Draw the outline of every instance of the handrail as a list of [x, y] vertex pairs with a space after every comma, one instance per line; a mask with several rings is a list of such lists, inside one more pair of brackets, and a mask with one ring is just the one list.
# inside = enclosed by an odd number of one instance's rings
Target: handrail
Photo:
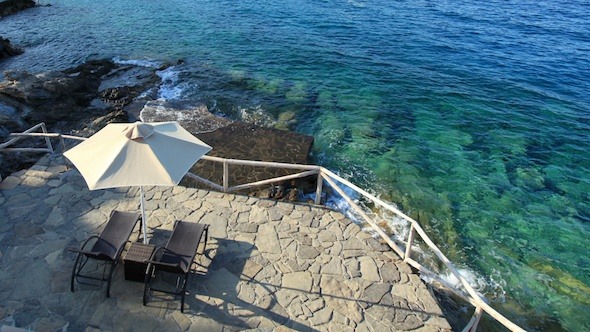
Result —
[[[0, 144], [0, 152], [5, 151], [14, 151], [37, 152], [48, 152], [52, 153], [54, 152], [53, 148], [49, 139], [49, 135], [47, 131], [45, 123], [39, 123], [22, 133], [14, 135], [10, 133], [10, 136], [17, 136], [8, 141]], [[7, 148], [23, 138], [29, 136], [45, 136], [46, 148]], [[33, 133], [33, 131], [37, 130], [42, 129], [42, 133]]]
[[[411, 223], [411, 230], [414, 230], [440, 260], [453, 274], [460, 282], [470, 296], [470, 303], [475, 306], [475, 310], [474, 317], [481, 315], [478, 310], [483, 310], [499, 322], [512, 331], [526, 331], [506, 318], [486, 303], [482, 296], [477, 293], [469, 283], [458, 271], [454, 265], [440, 250], [427, 235], [418, 223], [418, 222], [403, 213], [396, 208], [386, 203], [326, 169], [322, 168], [322, 173], [332, 178], [336, 179], [341, 183], [347, 185], [359, 193], [400, 216]], [[397, 245], [392, 246], [388, 236], [384, 235], [385, 233], [381, 231], [377, 231], [382, 237], [386, 237], [386, 241], [398, 254], [407, 263], [413, 262], [412, 266], [417, 267], [422, 271], [427, 271], [431, 276], [435, 274], [417, 262], [410, 258], [411, 251], [411, 247], [414, 236], [409, 236], [405, 252], [400, 253], [400, 249]], [[356, 206], [356, 204], [350, 200], [342, 190], [337, 190], [342, 197]], [[475, 330], [479, 319], [474, 320], [472, 329]], [[453, 292], [458, 293], [454, 288], [450, 288]], [[331, 184], [334, 190], [337, 186]], [[375, 227], [374, 223], [370, 222], [371, 226]], [[328, 178], [324, 179], [329, 182]]]
[[303, 172], [274, 178], [250, 183], [246, 184], [238, 185], [232, 187], [228, 187], [227, 190], [229, 192], [233, 192], [245, 189], [262, 186], [263, 185], [275, 183], [282, 182], [292, 179], [301, 178], [317, 174], [319, 172], [315, 170], [311, 170]]
[[[432, 278], [475, 307], [473, 316], [465, 327], [463, 331], [475, 331], [484, 312], [512, 331], [526, 331], [509, 320], [486, 303], [484, 299], [469, 283], [460, 273], [455, 266], [442, 252], [427, 235], [418, 222], [390, 204], [385, 202], [322, 166], [232, 159], [204, 155], [201, 159], [223, 164], [223, 174], [222, 185], [188, 172], [186, 175], [216, 190], [224, 192], [231, 192], [302, 177], [317, 176], [317, 181], [315, 203], [319, 205], [324, 181], [346, 201], [352, 209], [356, 213], [373, 228], [389, 246], [406, 263]], [[394, 242], [356, 202], [345, 193], [338, 183], [347, 187], [379, 206], [393, 213], [410, 223], [410, 230], [404, 249]], [[229, 187], [229, 165], [265, 167], [302, 170], [302, 172], [270, 179]], [[451, 272], [460, 282], [467, 294], [462, 292], [442, 279], [435, 273], [410, 257], [416, 233], [435, 255]], [[24, 132], [10, 135], [17, 137], [0, 145], [0, 150], [16, 150], [5, 148], [17, 141], [22, 137], [44, 137], [49, 149], [42, 149], [53, 153], [49, 137], [59, 137], [65, 152], [64, 138], [78, 140], [83, 140], [87, 138], [46, 132], [45, 125], [41, 123]], [[43, 133], [31, 133], [39, 128], [43, 129]]]
[[295, 164], [275, 162], [255, 161], [251, 160], [235, 159], [230, 159], [205, 155], [200, 159], [217, 162], [226, 163], [230, 165], [251, 166], [269, 167], [278, 168], [294, 169], [307, 170], [319, 170], [322, 166], [313, 165]]
[[[65, 143], [64, 139], [80, 140], [82, 141], [88, 139], [84, 137], [63, 134], [59, 133], [48, 133], [46, 127], [45, 123], [42, 122], [36, 125], [21, 133], [12, 133], [8, 136], [15, 137], [1, 144], [0, 145], [0, 152], [7, 151], [36, 152], [48, 152], [53, 153], [54, 151], [53, 147], [51, 143], [50, 138], [59, 138], [63, 150], [65, 150]], [[22, 139], [28, 137], [43, 137], [45, 140], [46, 148], [9, 148], [9, 147]], [[42, 133], [34, 133], [33, 131], [37, 130], [41, 128]]]

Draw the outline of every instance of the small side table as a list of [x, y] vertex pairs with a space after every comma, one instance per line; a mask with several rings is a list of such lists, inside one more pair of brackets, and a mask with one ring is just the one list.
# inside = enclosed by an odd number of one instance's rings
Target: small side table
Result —
[[130, 247], [128, 251], [127, 251], [123, 260], [124, 262], [125, 279], [132, 281], [144, 282], [145, 275], [147, 267], [147, 263], [144, 262], [150, 259], [155, 249], [155, 245], [133, 242]]

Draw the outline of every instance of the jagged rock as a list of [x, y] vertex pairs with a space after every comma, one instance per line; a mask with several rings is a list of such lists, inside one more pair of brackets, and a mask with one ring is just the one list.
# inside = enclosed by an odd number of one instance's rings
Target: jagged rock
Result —
[[[89, 136], [110, 122], [126, 122], [131, 120], [123, 108], [145, 90], [159, 84], [160, 78], [154, 73], [157, 69], [130, 65], [118, 65], [109, 60], [93, 60], [71, 69], [33, 74], [25, 71], [9, 71], [4, 74], [6, 80], [0, 83], [0, 142], [6, 141], [9, 133], [23, 131], [41, 122], [46, 123], [48, 131]], [[0, 176], [6, 176], [19, 169], [28, 167], [40, 156], [36, 154], [9, 153], [0, 155]], [[43, 140], [22, 140], [17, 147], [31, 147], [43, 144]]]
[[35, 1], [31, 0], [5, 0], [0, 2], [0, 17], [8, 16], [15, 13], [35, 6], [36, 5]]
[[[159, 79], [152, 68], [142, 67], [141, 80], [135, 80], [136, 86], [112, 86], [105, 90], [99, 91], [102, 82], [106, 80], [113, 80], [113, 76], [127, 76], [137, 73], [137, 67], [128, 65], [119, 66], [109, 60], [95, 60], [65, 71], [34, 74], [21, 71], [4, 73], [7, 81], [0, 83], [0, 92], [18, 108], [22, 105], [26, 105], [28, 109], [18, 110], [22, 122], [30, 126], [43, 121], [51, 130], [63, 132], [76, 128], [83, 128], [95, 118], [105, 115], [113, 111], [121, 109], [149, 86], [153, 86]], [[103, 103], [97, 106], [97, 99]], [[122, 79], [120, 84], [125, 84]]]
[[23, 52], [23, 50], [17, 47], [12, 46], [10, 42], [10, 40], [0, 37], [0, 60], [16, 55], [24, 53]]
[[[37, 4], [32, 0], [6, 0], [4, 1], [0, 1], [0, 17], [4, 17], [10, 15], [28, 8], [34, 7]], [[0, 60], [13, 56], [18, 55], [23, 53], [23, 50], [19, 48], [12, 45], [10, 40], [0, 37]]]

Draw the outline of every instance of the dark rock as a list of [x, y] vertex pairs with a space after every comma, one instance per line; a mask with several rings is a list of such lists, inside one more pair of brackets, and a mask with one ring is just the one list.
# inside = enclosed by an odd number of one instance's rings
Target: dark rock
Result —
[[19, 48], [12, 46], [9, 40], [4, 38], [0, 37], [0, 60], [16, 55], [18, 55], [23, 53], [23, 51]]
[[36, 5], [35, 1], [31, 0], [5, 0], [0, 2], [0, 17], [4, 17], [32, 7]]
[[0, 102], [13, 108], [12, 112], [20, 115], [12, 123], [12, 128], [17, 124], [23, 129], [43, 121], [50, 130], [64, 133], [74, 128], [83, 128], [97, 118], [110, 114], [116, 114], [118, 120], [128, 121], [121, 118], [121, 113], [111, 113], [115, 111], [120, 111], [144, 90], [149, 86], [155, 85], [159, 80], [153, 69], [142, 68], [141, 79], [135, 80], [136, 86], [113, 86], [99, 92], [102, 82], [122, 76], [129, 77], [129, 72], [136, 73], [137, 69], [133, 66], [118, 66], [110, 61], [102, 60], [88, 62], [78, 67], [60, 72], [48, 72], [34, 75], [23, 71], [9, 72], [4, 73], [7, 81], [0, 83]]
[[[209, 155], [235, 159], [256, 160], [274, 162], [305, 164], [308, 162], [308, 153], [312, 145], [313, 141], [312, 137], [291, 132], [268, 128], [261, 127], [251, 124], [239, 122], [234, 122], [210, 132], [196, 134], [200, 139], [214, 147]], [[257, 172], [262, 172], [261, 174], [253, 176], [260, 180], [267, 178], [264, 173], [274, 173], [274, 169], [257, 168]], [[240, 167], [236, 167], [235, 174], [242, 173], [246, 171], [250, 171], [249, 167], [239, 170]], [[285, 170], [284, 175], [291, 173]]]

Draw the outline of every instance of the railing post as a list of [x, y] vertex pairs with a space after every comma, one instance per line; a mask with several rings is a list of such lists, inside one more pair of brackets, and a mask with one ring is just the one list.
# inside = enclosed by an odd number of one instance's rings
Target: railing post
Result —
[[461, 332], [471, 332], [471, 331], [475, 332], [480, 321], [483, 313], [483, 309], [480, 307], [476, 307], [474, 313], [472, 317], [468, 323]]
[[319, 169], [317, 175], [317, 181], [316, 192], [315, 201], [314, 203], [318, 205], [321, 204], [321, 199], [323, 184], [323, 179], [321, 169]]
[[[54, 153], [54, 151], [50, 140], [49, 137], [46, 136], [45, 139], [47, 146], [47, 148], [52, 152], [50, 153]], [[41, 123], [42, 132], [46, 134], [47, 134], [47, 131], [45, 123]]]
[[411, 226], [405, 250], [404, 258], [403, 258], [406, 263], [408, 258], [409, 260], [411, 253], [411, 249], [415, 234], [415, 231], [413, 223], [411, 223]]
[[60, 133], [59, 136], [62, 148], [62, 153], [65, 152], [66, 148], [65, 143], [65, 141], [62, 135]]
[[224, 161], [223, 164], [223, 191], [226, 192], [228, 191], [229, 185], [229, 165], [227, 161]]

